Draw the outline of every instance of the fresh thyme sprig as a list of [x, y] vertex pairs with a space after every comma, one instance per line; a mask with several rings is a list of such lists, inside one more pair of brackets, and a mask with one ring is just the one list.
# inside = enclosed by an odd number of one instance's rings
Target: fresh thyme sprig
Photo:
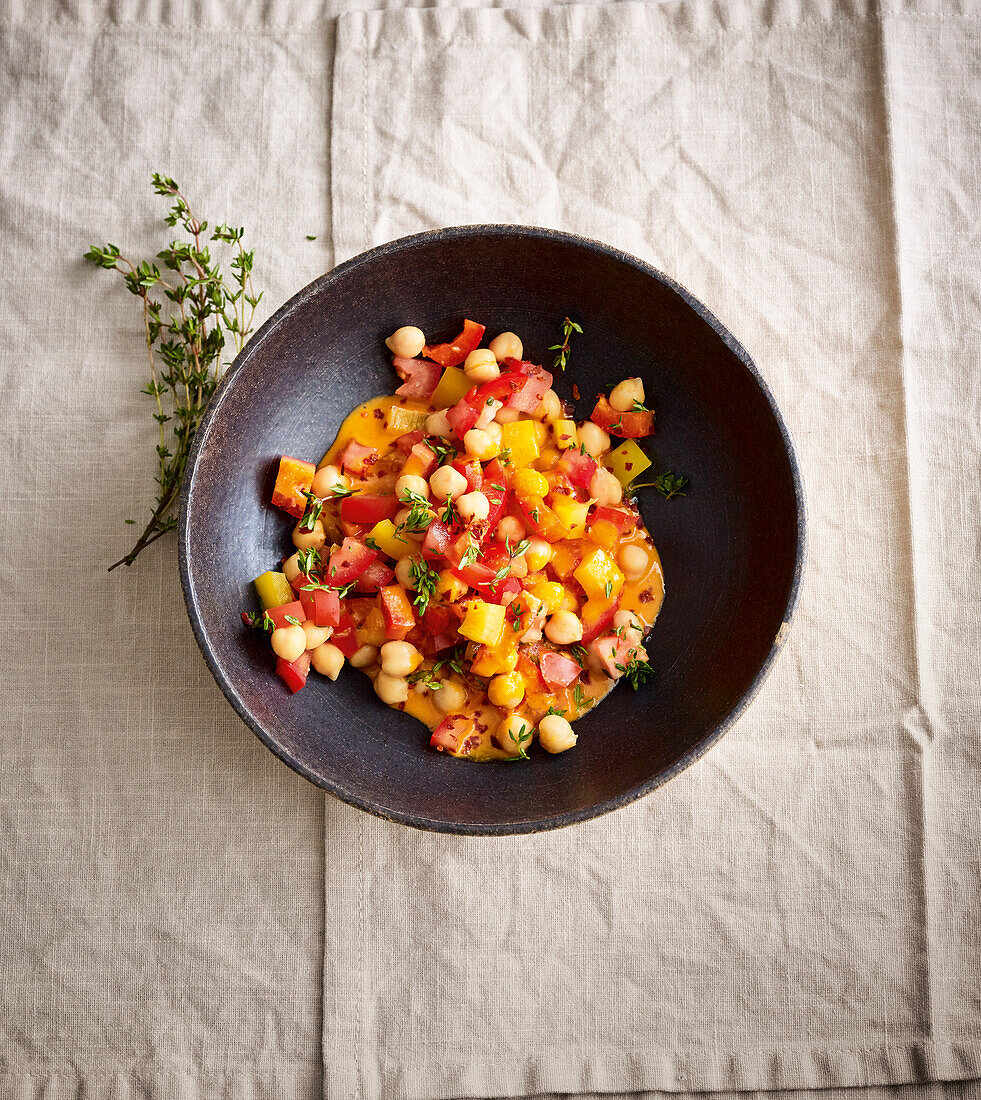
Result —
[[321, 516], [323, 508], [323, 501], [310, 491], [304, 490], [303, 495], [307, 500], [307, 504], [299, 525], [301, 531], [312, 531], [317, 521]]
[[[255, 310], [263, 294], [255, 292], [252, 281], [254, 253], [243, 246], [244, 229], [218, 224], [207, 236], [209, 225], [194, 214], [175, 180], [157, 173], [152, 176], [153, 192], [174, 201], [164, 220], [169, 227], [181, 226], [189, 239], [171, 241], [154, 259], [133, 263], [116, 245], [92, 246], [84, 257], [96, 266], [121, 273], [126, 289], [141, 300], [150, 378], [142, 392], [154, 399], [153, 417], [158, 425], [156, 496], [153, 512], [129, 553], [108, 568], [133, 564], [141, 551], [177, 526], [176, 505], [191, 444], [206, 407], [224, 371], [223, 352], [229, 341], [239, 353], [252, 331]], [[231, 246], [230, 277], [226, 276], [207, 245], [208, 240]]]
[[518, 756], [514, 759], [530, 759], [525, 744], [530, 743], [532, 732], [527, 723], [523, 722], [517, 733], [509, 728], [509, 736], [516, 746], [518, 751]]
[[426, 612], [429, 603], [435, 594], [435, 591], [440, 579], [439, 573], [433, 569], [423, 560], [413, 560], [410, 565], [410, 574], [415, 585], [415, 594], [412, 601], [421, 616]]
[[682, 475], [678, 475], [670, 471], [660, 474], [649, 483], [632, 483], [627, 486], [628, 492], [632, 492], [640, 488], [653, 487], [667, 500], [677, 496], [687, 496], [686, 490], [689, 484], [689, 479]]
[[565, 316], [563, 323], [563, 340], [561, 344], [553, 345], [547, 349], [557, 352], [552, 369], [565, 371], [568, 364], [570, 353], [570, 338], [573, 332], [583, 334], [582, 326]]
[[615, 666], [617, 670], [623, 673], [625, 678], [635, 691], [649, 678], [653, 675], [653, 670], [648, 661], [634, 659], [625, 666], [618, 663]]
[[308, 576], [313, 573], [317, 566], [321, 564], [322, 560], [319, 551], [312, 547], [307, 549], [297, 551], [297, 563], [300, 573]]
[[428, 529], [433, 519], [432, 509], [427, 498], [412, 490], [406, 488], [398, 498], [402, 503], [408, 505], [408, 513], [405, 519], [396, 529], [411, 532], [420, 532]]

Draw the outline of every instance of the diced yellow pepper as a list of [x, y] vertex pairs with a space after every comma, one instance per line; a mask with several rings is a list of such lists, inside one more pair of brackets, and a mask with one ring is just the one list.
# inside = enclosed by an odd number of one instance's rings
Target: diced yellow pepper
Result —
[[544, 497], [549, 491], [549, 484], [546, 478], [540, 473], [529, 468], [521, 468], [516, 471], [512, 479], [512, 488], [515, 493], [522, 496], [531, 496]]
[[264, 611], [292, 602], [297, 598], [284, 573], [272, 571], [268, 571], [257, 577], [253, 582], [262, 607]]
[[436, 598], [447, 602], [458, 602], [468, 590], [468, 584], [447, 568], [439, 572], [439, 579], [436, 585], [434, 592]]
[[547, 440], [548, 436], [548, 430], [546, 426], [542, 421], [536, 419], [527, 422], [532, 425], [532, 431], [537, 441], [540, 450]]
[[633, 439], [627, 439], [619, 446], [606, 455], [604, 462], [606, 466], [618, 479], [625, 488], [653, 463]]
[[407, 538], [404, 533], [398, 532], [392, 520], [385, 519], [376, 523], [369, 533], [368, 536], [381, 552], [392, 558], [398, 559], [409, 556], [413, 551], [417, 549], [418, 545]]
[[543, 580], [534, 582], [528, 589], [541, 603], [546, 614], [550, 615], [562, 608], [565, 597], [565, 587], [559, 582]]
[[471, 671], [476, 675], [489, 677], [511, 672], [517, 668], [518, 658], [517, 640], [512, 637], [506, 639], [500, 644], [493, 646], [482, 645], [476, 652], [471, 665]]
[[463, 622], [459, 625], [459, 633], [472, 641], [491, 647], [497, 646], [503, 635], [506, 608], [502, 605], [490, 604], [480, 600], [474, 600], [469, 603]]
[[363, 624], [355, 629], [358, 642], [362, 645], [368, 645], [379, 647], [387, 641], [386, 626], [384, 616], [380, 609], [376, 607], [370, 610]]
[[510, 461], [515, 469], [529, 465], [540, 455], [540, 444], [536, 428], [541, 428], [544, 432], [544, 426], [533, 420], [525, 420], [502, 425], [502, 446], [510, 451]]
[[430, 403], [437, 410], [444, 409], [456, 404], [473, 385], [461, 368], [455, 367], [446, 367], [430, 399]]
[[569, 532], [568, 538], [582, 538], [585, 532], [587, 514], [590, 506], [588, 501], [582, 502], [569, 495], [555, 494], [552, 499], [552, 509]]
[[581, 559], [581, 555], [575, 549], [564, 542], [560, 542], [553, 545], [550, 565], [558, 577], [564, 580], [571, 576]]
[[551, 422], [551, 427], [556, 447], [563, 450], [578, 446], [578, 434], [575, 422], [570, 419], [558, 419]]
[[624, 583], [624, 576], [606, 550], [598, 545], [586, 551], [582, 562], [573, 574], [590, 598], [614, 599], [619, 595]]
[[428, 414], [424, 411], [409, 409], [399, 405], [394, 405], [389, 409], [387, 426], [388, 430], [401, 435], [414, 431], [424, 429]]
[[580, 616], [583, 626], [584, 633], [588, 634], [601, 617], [608, 612], [615, 602], [615, 597], [610, 599], [601, 598], [590, 598], [583, 603], [580, 610]]
[[550, 446], [543, 449], [535, 465], [539, 471], [548, 471], [555, 467], [561, 457], [561, 452]]
[[609, 551], [614, 549], [620, 537], [620, 532], [618, 527], [608, 520], [602, 519], [598, 520], [594, 519], [590, 523], [585, 535], [587, 539]]

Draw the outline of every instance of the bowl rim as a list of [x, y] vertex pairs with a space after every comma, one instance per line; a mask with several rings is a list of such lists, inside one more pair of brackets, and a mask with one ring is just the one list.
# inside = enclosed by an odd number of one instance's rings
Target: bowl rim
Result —
[[[202, 418], [189, 451], [180, 497], [178, 524], [178, 552], [181, 583], [187, 612], [198, 647], [225, 697], [242, 720], [271, 752], [309, 782], [348, 804], [383, 819], [425, 831], [457, 835], [490, 836], [524, 835], [574, 825], [620, 809], [653, 792], [702, 758], [724, 736], [756, 697], [786, 639], [799, 598], [807, 554], [806, 505], [803, 479], [792, 437], [766, 380], [745, 348], [716, 316], [684, 286], [646, 262], [611, 245], [566, 231], [526, 225], [499, 223], [477, 223], [439, 228], [401, 237], [366, 250], [338, 264], [293, 295], [264, 322], [227, 369]], [[199, 602], [191, 580], [188, 515], [202, 446], [235, 378], [256, 355], [270, 332], [285, 322], [312, 297], [339, 278], [375, 260], [426, 243], [465, 239], [478, 236], [513, 236], [558, 241], [591, 251], [625, 264], [667, 286], [707, 323], [751, 374], [769, 406], [788, 457], [795, 495], [797, 538], [794, 569], [780, 626], [756, 675], [726, 717], [711, 732], [656, 777], [596, 805], [531, 820], [504, 823], [452, 822], [382, 807], [357, 792], [318, 775], [267, 733], [218, 664], [205, 634]]]

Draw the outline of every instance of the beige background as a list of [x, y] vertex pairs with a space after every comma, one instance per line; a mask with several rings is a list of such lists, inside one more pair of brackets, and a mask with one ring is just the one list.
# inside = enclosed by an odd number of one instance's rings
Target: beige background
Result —
[[[981, 1059], [978, 956], [979, 558], [978, 204], [979, 18], [968, 5], [683, 4], [338, 14], [329, 5], [136, 3], [31, 7], [7, 1], [0, 11], [0, 383], [6, 402], [0, 567], [7, 599], [0, 800], [0, 1097], [449, 1096], [815, 1088], [978, 1078]], [[141, 387], [138, 316], [122, 289], [78, 259], [88, 244], [111, 239], [142, 256], [158, 244], [151, 170], [182, 180], [208, 217], [247, 225], [271, 308], [338, 259], [405, 232], [468, 221], [521, 221], [581, 231], [643, 256], [685, 283], [737, 332], [774, 388], [798, 442], [809, 497], [811, 554], [800, 610], [784, 654], [756, 703], [720, 748], [653, 799], [560, 834], [502, 841], [433, 837], [394, 827], [322, 798], [262, 750], [225, 705], [197, 653], [182, 610], [173, 546], [157, 547], [128, 572], [105, 575], [148, 496], [152, 435]], [[971, 1096], [970, 1084], [881, 1090], [883, 1097]]]

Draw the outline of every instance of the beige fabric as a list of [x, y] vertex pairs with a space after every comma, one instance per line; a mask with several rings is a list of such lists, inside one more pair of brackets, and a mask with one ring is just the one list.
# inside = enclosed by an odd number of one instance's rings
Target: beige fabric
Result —
[[749, 348], [776, 393], [798, 443], [810, 505], [810, 559], [797, 620], [780, 661], [750, 712], [702, 763], [642, 803], [574, 830], [508, 841], [420, 836], [328, 803], [326, 824], [325, 1095], [432, 1097], [568, 1092], [827, 1088], [977, 1077], [981, 1068], [981, 973], [978, 966], [979, 546], [978, 202], [981, 25], [967, 7], [902, 4], [880, 13], [856, 3], [693, 3], [342, 15], [335, 58], [332, 148], [333, 226], [338, 259], [402, 234], [451, 223], [513, 221], [570, 229], [615, 244], [671, 273], [707, 303]]
[[0, 575], [3, 581], [0, 795], [0, 1098], [264, 1097], [308, 1100], [321, 1091], [322, 796], [272, 758], [226, 705], [197, 651], [183, 608], [173, 543], [154, 548], [129, 571], [104, 572], [133, 536], [122, 520], [142, 515], [150, 489], [153, 432], [144, 396], [138, 311], [117, 283], [80, 260], [89, 244], [110, 239], [142, 257], [159, 248], [161, 201], [149, 193], [149, 174], [162, 169], [184, 183], [209, 217], [246, 225], [260, 257], [259, 281], [275, 304], [312, 279], [327, 263], [324, 245], [304, 238], [323, 229], [327, 210], [326, 133], [329, 63], [327, 38], [300, 32], [235, 33], [7, 19], [0, 26], [0, 369], [5, 416], [0, 441]]

